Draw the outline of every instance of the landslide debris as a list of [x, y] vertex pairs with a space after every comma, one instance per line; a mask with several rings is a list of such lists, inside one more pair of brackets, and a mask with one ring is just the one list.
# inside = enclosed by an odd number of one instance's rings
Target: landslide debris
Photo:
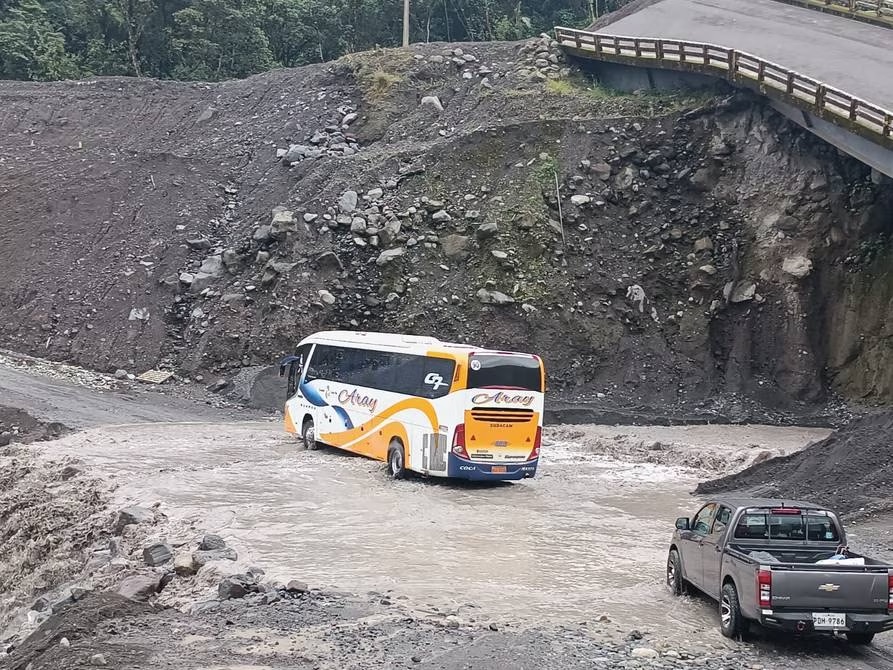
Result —
[[37, 419], [26, 412], [17, 408], [9, 407], [0, 405], [0, 448], [4, 447], [13, 442], [26, 443], [56, 439], [69, 430], [67, 427], [57, 422], [44, 422]]
[[[551, 39], [514, 44], [424, 45], [352, 55], [335, 62], [212, 85], [108, 79], [51, 84], [0, 83], [5, 114], [0, 135], [0, 207], [6, 220], [0, 252], [0, 341], [12, 348], [110, 372], [168, 368], [189, 377], [234, 378], [242, 368], [268, 365], [311, 331], [334, 328], [413, 332], [498, 347], [529, 349], [546, 355], [552, 394], [622, 407], [694, 408], [736, 418], [752, 403], [795, 414], [827, 399], [829, 391], [881, 400], [893, 397], [893, 367], [883, 315], [889, 312], [893, 189], [872, 182], [870, 172], [744, 95], [720, 101], [679, 96], [619, 95], [592, 85], [567, 65]], [[49, 280], [55, 292], [35, 290]]]
[[893, 435], [893, 411], [885, 410], [855, 420], [826, 438], [797, 453], [759, 463], [733, 475], [701, 483], [696, 490], [696, 494], [710, 494], [742, 491], [768, 497], [799, 499], [826, 505], [842, 514], [851, 515], [881, 512], [893, 510], [893, 501], [889, 493], [893, 484], [893, 449], [890, 442]]
[[70, 459], [58, 461], [40, 456], [29, 447], [11, 444], [0, 451], [0, 643], [23, 622], [12, 619], [24, 605], [36, 612], [46, 610], [59, 595], [54, 589], [79, 574], [91, 553], [91, 548], [100, 537], [107, 485], [84, 474], [78, 463]]

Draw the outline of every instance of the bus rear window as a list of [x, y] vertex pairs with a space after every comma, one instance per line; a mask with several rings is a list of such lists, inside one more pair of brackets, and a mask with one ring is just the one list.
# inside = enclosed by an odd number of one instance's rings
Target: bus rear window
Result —
[[519, 356], [496, 354], [472, 354], [470, 357], [467, 388], [498, 388], [524, 390], [542, 392], [541, 361], [533, 356]]

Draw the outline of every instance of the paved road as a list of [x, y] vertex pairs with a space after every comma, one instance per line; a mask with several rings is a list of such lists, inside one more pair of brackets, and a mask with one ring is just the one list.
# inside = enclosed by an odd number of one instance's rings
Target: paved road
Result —
[[873, 26], [812, 10], [790, 6], [775, 0], [661, 0], [598, 31], [608, 34], [638, 37], [662, 37], [712, 43], [748, 52], [817, 79], [889, 109], [893, 109], [893, 30]]

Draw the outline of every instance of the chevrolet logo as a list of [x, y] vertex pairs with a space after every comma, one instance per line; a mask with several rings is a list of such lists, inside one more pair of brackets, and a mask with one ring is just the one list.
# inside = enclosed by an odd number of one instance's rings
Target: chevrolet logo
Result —
[[831, 583], [827, 583], [819, 586], [818, 589], [822, 591], [829, 592], [836, 592], [840, 587], [839, 585]]

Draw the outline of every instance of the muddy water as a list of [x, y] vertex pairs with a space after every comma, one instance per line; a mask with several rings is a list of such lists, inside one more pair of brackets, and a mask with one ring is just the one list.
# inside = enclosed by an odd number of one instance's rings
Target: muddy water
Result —
[[676, 517], [694, 511], [698, 502], [689, 496], [697, 477], [694, 471], [657, 464], [633, 464], [604, 459], [590, 442], [547, 441], [540, 471], [534, 480], [491, 486], [450, 483], [439, 480], [389, 481], [381, 464], [332, 450], [304, 451], [274, 423], [225, 425], [193, 424], [109, 427], [74, 435], [55, 444], [97, 466], [117, 482], [119, 502], [160, 503], [171, 519], [222, 534], [238, 547], [245, 558], [263, 567], [271, 578], [300, 578], [311, 584], [360, 591], [390, 589], [422, 607], [519, 623], [584, 621], [607, 612], [616, 624], [669, 634], [682, 628], [715, 630], [714, 612], [705, 602], [673, 599], [662, 586], [667, 543]]

